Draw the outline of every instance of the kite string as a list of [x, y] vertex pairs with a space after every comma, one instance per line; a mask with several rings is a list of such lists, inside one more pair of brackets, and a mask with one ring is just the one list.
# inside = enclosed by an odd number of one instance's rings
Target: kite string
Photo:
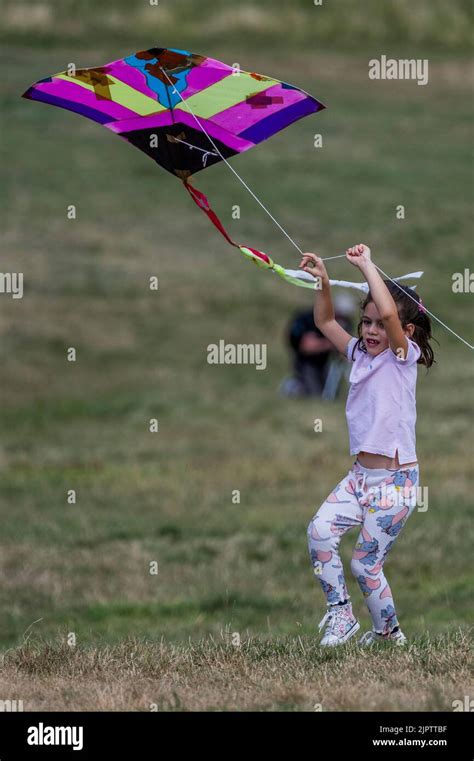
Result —
[[[452, 334], [472, 350], [474, 349], [474, 345], [472, 345], [466, 340], [452, 329], [432, 312], [423, 304], [423, 311], [427, 312], [430, 316], [434, 319]], [[419, 302], [415, 299], [409, 294], [395, 281], [391, 278], [379, 267], [375, 265], [380, 272], [384, 276], [393, 283], [401, 290], [403, 290], [404, 294], [407, 296], [419, 306]]]
[[217, 152], [219, 156], [261, 207], [298, 251], [303, 256], [303, 252], [301, 249], [293, 239], [266, 207], [223, 155], [215, 143], [189, 105], [176, 88], [168, 76], [167, 72], [160, 66], [161, 70], [166, 77], [168, 81], [173, 88], [173, 94], [177, 94], [190, 113], [197, 123], [200, 129], [206, 136]]
[[[161, 71], [165, 76], [169, 83], [173, 88], [173, 94], [177, 94], [202, 131], [213, 146], [219, 156], [255, 200], [303, 257], [303, 251], [272, 214], [223, 155], [215, 143], [182, 95], [173, 84], [166, 71], [160, 66]], [[471, 349], [474, 349], [474, 346], [458, 334], [432, 312], [424, 306], [426, 312], [453, 335]], [[419, 302], [411, 296], [394, 280], [389, 276], [377, 265], [375, 265], [382, 275], [395, 285], [401, 290], [418, 305]], [[323, 261], [327, 261], [345, 257], [345, 253], [344, 254], [324, 258]]]

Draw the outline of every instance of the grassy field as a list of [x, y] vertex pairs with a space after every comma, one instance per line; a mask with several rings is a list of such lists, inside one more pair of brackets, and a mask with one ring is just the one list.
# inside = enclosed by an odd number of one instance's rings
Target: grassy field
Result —
[[153, 43], [173, 47], [163, 39], [179, 38], [188, 44], [229, 47], [253, 52], [261, 48], [274, 51], [280, 46], [280, 59], [283, 64], [288, 52], [299, 47], [360, 50], [360, 46], [403, 45], [413, 53], [416, 46], [429, 46], [431, 52], [447, 51], [456, 56], [471, 50], [473, 10], [470, 0], [414, 0], [364, 0], [363, 5], [357, 0], [261, 0], [257, 3], [250, 0], [198, 0], [148, 0], [141, 2], [125, 0], [67, 0], [0, 0], [3, 21], [0, 39], [22, 43], [30, 47], [55, 45], [60, 39], [77, 46], [77, 39], [87, 39], [99, 44], [105, 40], [127, 43], [140, 36], [150, 39], [151, 30], [162, 39]]
[[[51, 34], [24, 45], [28, 35], [12, 27], [2, 53], [3, 181], [0, 186], [2, 217], [2, 272], [24, 272], [25, 298], [16, 300], [2, 293], [0, 643], [6, 653], [0, 677], [1, 696], [23, 698], [27, 708], [146, 709], [150, 701], [164, 709], [213, 709], [308, 710], [322, 700], [326, 710], [450, 710], [451, 701], [469, 693], [468, 652], [472, 619], [472, 406], [473, 370], [471, 351], [435, 325], [436, 366], [418, 376], [418, 452], [422, 485], [429, 488], [429, 510], [414, 513], [385, 566], [403, 629], [414, 643], [408, 652], [361, 654], [352, 646], [328, 655], [318, 649], [315, 628], [324, 612], [324, 600], [312, 574], [306, 547], [306, 526], [313, 513], [350, 466], [343, 398], [336, 402], [281, 400], [276, 389], [290, 366], [283, 335], [293, 310], [312, 304], [312, 295], [250, 265], [223, 241], [174, 180], [136, 150], [84, 118], [18, 97], [33, 81], [60, 70], [71, 60], [88, 67], [159, 42], [157, 32], [130, 31], [125, 48], [109, 38], [61, 37], [63, 15]], [[427, 306], [472, 343], [472, 294], [453, 294], [452, 274], [470, 266], [472, 177], [468, 151], [472, 134], [471, 67], [461, 54], [433, 47], [429, 85], [368, 80], [367, 51], [288, 48], [283, 52], [255, 46], [243, 57], [238, 32], [231, 41], [209, 36], [200, 52], [299, 84], [327, 104], [327, 111], [298, 123], [233, 164], [303, 249], [331, 256], [361, 240], [371, 244], [375, 261], [392, 276], [423, 268], [420, 291]], [[224, 165], [195, 178], [236, 239], [270, 252], [282, 265], [297, 266], [299, 257]], [[206, 346], [219, 341], [268, 344], [267, 370], [244, 365], [208, 366]], [[355, 611], [369, 629], [366, 605], [347, 569]], [[356, 271], [340, 259], [330, 263], [330, 276], [352, 279]], [[195, 40], [186, 26], [181, 40], [174, 25], [173, 45], [184, 48]], [[341, 543], [346, 567], [356, 535], [352, 532]], [[233, 649], [227, 639], [236, 632], [247, 645]], [[405, 204], [406, 220], [396, 220], [396, 205]], [[76, 347], [77, 362], [67, 362], [67, 347]], [[241, 220], [230, 218], [233, 204], [241, 205]], [[323, 134], [323, 148], [313, 148], [314, 133]], [[159, 433], [149, 433], [150, 418], [159, 419]], [[148, 281], [158, 275], [159, 291], [149, 291]], [[64, 643], [72, 632], [77, 640], [76, 651]], [[323, 432], [313, 433], [314, 418], [323, 420]], [[67, 219], [68, 205], [76, 205], [77, 219]], [[427, 57], [429, 49], [419, 44], [415, 55]], [[76, 505], [66, 501], [70, 489], [76, 490]], [[335, 688], [323, 699], [319, 684]], [[240, 490], [240, 504], [232, 503], [233, 490]]]
[[469, 667], [470, 643], [467, 636], [460, 631], [431, 638], [426, 634], [413, 640], [408, 648], [389, 651], [383, 645], [368, 654], [350, 642], [343, 648], [329, 650], [318, 647], [314, 638], [306, 636], [271, 637], [267, 639], [251, 637], [234, 646], [230, 630], [181, 647], [165, 641], [146, 641], [128, 637], [118, 644], [71, 648], [62, 641], [25, 645], [5, 653], [2, 663], [1, 694], [24, 696], [24, 710], [49, 711], [73, 710], [94, 711], [315, 711], [449, 711], [466, 695], [472, 694], [472, 674]]

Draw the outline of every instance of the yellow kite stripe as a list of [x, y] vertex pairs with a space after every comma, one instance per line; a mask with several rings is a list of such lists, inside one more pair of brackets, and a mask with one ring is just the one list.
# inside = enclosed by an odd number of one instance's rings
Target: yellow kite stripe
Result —
[[195, 113], [204, 118], [208, 118], [229, 108], [245, 100], [249, 96], [281, 83], [276, 80], [265, 78], [261, 81], [253, 78], [249, 74], [241, 72], [239, 76], [231, 74], [218, 82], [188, 98], [176, 106], [175, 110], [187, 110], [187, 106]]
[[[169, 110], [158, 102], [138, 91], [110, 74], [106, 74], [111, 83], [111, 87], [112, 101], [136, 113], [141, 116], [146, 116], [154, 113]], [[64, 74], [57, 74], [54, 78], [72, 82], [94, 93], [94, 86], [85, 82], [78, 78]]]

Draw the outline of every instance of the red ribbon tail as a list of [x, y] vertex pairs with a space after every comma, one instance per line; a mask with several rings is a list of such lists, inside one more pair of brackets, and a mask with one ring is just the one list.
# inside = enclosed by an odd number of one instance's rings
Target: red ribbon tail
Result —
[[[184, 180], [183, 183], [186, 189], [197, 206], [206, 214], [213, 224], [230, 244], [235, 247], [240, 248], [240, 245], [233, 241], [225, 229], [219, 218], [212, 209], [206, 196], [186, 180]], [[250, 251], [260, 259], [267, 263], [271, 263], [271, 261], [266, 254], [249, 246], [246, 246]]]
[[192, 186], [186, 181], [184, 181], [184, 186], [197, 206], [205, 213], [214, 225], [228, 242], [230, 244], [235, 247], [239, 247], [239, 244], [235, 243], [229, 235], [218, 217], [211, 208], [209, 203], [207, 197], [196, 188]]

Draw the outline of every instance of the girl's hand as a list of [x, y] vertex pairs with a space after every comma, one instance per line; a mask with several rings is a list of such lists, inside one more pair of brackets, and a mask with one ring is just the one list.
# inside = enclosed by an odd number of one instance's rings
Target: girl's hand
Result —
[[363, 244], [359, 244], [346, 250], [346, 259], [352, 264], [360, 269], [362, 269], [367, 263], [371, 261], [371, 253], [370, 248]]
[[327, 281], [329, 278], [324, 264], [322, 259], [313, 253], [304, 253], [299, 267], [316, 278], [320, 277], [322, 281]]

